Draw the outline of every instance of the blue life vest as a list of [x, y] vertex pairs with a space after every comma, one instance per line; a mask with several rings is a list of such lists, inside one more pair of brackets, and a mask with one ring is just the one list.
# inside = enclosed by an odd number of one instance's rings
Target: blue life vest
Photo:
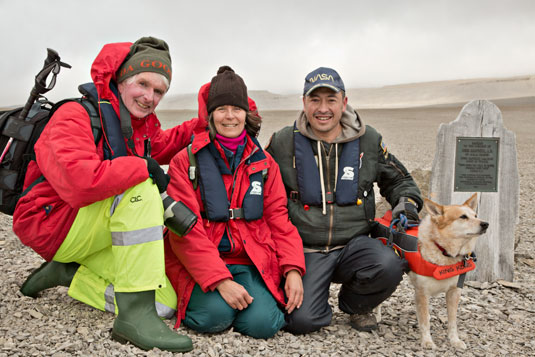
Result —
[[[81, 92], [90, 97], [95, 103], [98, 101], [103, 124], [103, 130], [108, 140], [106, 141], [103, 137], [103, 144], [104, 160], [111, 160], [117, 157], [127, 156], [127, 151], [124, 137], [121, 128], [120, 120], [111, 103], [107, 100], [99, 98], [96, 88], [94, 83], [90, 82], [79, 86]], [[113, 82], [110, 82], [110, 88], [115, 95], [119, 98], [117, 87]]]
[[[254, 220], [262, 218], [263, 212], [263, 172], [255, 172], [249, 176], [250, 185], [243, 199], [242, 207], [231, 209], [227, 191], [223, 181], [222, 175], [233, 175], [229, 169], [212, 142], [210, 143], [198, 151], [195, 155], [199, 172], [199, 183], [206, 216], [210, 221], [227, 221], [231, 219], [243, 218], [248, 221]], [[246, 164], [266, 159], [265, 153], [256, 139], [247, 137], [252, 140], [258, 150], [251, 155], [246, 160]]]
[[[315, 206], [322, 205], [321, 183], [318, 166], [313, 153], [311, 145], [311, 140], [302, 135], [297, 129], [294, 122], [294, 145], [295, 165], [297, 173], [297, 180], [299, 191], [299, 200], [304, 204]], [[339, 160], [335, 199], [336, 204], [341, 206], [346, 205], [356, 204], [358, 196], [358, 176], [360, 164], [360, 140], [358, 139], [344, 143], [342, 153]], [[321, 154], [318, 152], [318, 160], [321, 160]]]

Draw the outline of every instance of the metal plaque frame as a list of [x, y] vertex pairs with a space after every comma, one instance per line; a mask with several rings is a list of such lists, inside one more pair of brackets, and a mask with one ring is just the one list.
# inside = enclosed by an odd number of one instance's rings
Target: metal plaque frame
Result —
[[498, 186], [499, 147], [500, 137], [456, 137], [456, 144], [455, 166], [454, 179], [454, 191], [461, 192], [498, 192]]

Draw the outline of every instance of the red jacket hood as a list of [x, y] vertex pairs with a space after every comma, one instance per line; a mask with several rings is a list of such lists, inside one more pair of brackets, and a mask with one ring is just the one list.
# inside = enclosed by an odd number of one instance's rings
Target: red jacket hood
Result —
[[91, 68], [91, 76], [96, 87], [100, 97], [108, 99], [114, 98], [114, 96], [109, 88], [110, 80], [116, 80], [116, 73], [128, 54], [132, 43], [130, 42], [124, 42], [122, 43], [113, 43], [104, 45], [102, 49], [94, 61]]
[[[112, 43], [104, 45], [102, 49], [97, 56], [94, 61], [91, 68], [91, 76], [96, 87], [99, 97], [108, 100], [112, 105], [116, 113], [120, 113], [119, 102], [118, 98], [113, 93], [110, 88], [110, 81], [116, 81], [116, 74], [130, 51], [131, 42], [123, 42], [121, 43]], [[134, 130], [144, 127], [148, 121], [152, 121], [157, 120], [152, 113], [146, 117], [137, 119], [131, 115], [131, 122]]]

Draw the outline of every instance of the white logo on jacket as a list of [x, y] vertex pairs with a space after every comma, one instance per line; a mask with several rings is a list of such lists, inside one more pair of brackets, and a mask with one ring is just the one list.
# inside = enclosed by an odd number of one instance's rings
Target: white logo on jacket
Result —
[[250, 192], [251, 195], [262, 195], [262, 189], [261, 182], [257, 181], [252, 181], [251, 184], [252, 188]]
[[354, 168], [352, 167], [347, 167], [347, 166], [343, 168], [344, 173], [341, 178], [341, 180], [353, 180], [354, 178]]

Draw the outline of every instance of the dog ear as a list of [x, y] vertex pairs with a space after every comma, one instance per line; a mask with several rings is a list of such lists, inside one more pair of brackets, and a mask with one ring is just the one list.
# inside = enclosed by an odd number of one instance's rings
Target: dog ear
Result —
[[443, 214], [443, 206], [432, 201], [426, 198], [424, 198], [424, 205], [428, 213], [432, 216], [439, 216]]
[[472, 209], [474, 211], [476, 211], [477, 207], [477, 193], [475, 193], [462, 205], [465, 205]]

